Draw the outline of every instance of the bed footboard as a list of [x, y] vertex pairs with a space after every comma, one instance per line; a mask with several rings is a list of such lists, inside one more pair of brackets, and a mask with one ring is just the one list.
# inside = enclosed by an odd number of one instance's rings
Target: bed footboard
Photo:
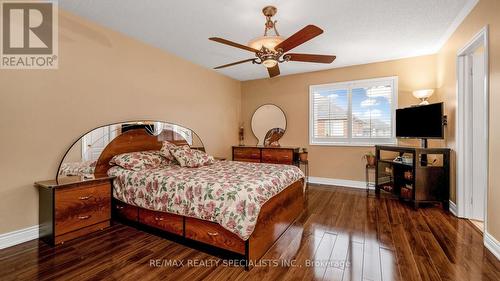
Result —
[[304, 179], [295, 182], [280, 193], [272, 198], [264, 204], [260, 212], [256, 227], [249, 239], [247, 245], [248, 249], [247, 258], [250, 264], [260, 259], [296, 219], [300, 216], [304, 209], [305, 200]]

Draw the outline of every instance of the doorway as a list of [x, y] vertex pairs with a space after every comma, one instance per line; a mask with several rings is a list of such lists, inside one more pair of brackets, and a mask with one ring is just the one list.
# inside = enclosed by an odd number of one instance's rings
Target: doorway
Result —
[[486, 213], [488, 178], [488, 134], [489, 94], [488, 37], [488, 28], [484, 27], [458, 54], [457, 59], [457, 127], [457, 216], [469, 219], [480, 231], [484, 232], [486, 221]]

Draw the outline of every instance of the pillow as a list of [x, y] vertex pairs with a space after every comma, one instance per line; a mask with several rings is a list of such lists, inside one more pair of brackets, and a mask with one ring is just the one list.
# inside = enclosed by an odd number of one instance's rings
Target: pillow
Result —
[[110, 165], [116, 165], [128, 170], [138, 171], [142, 170], [158, 168], [160, 165], [168, 163], [169, 161], [162, 157], [159, 151], [140, 151], [138, 152], [133, 152], [121, 154], [115, 156], [109, 161]]
[[160, 150], [160, 155], [167, 159], [167, 160], [174, 161], [175, 161], [175, 157], [170, 153], [170, 149], [171, 147], [175, 147], [177, 146], [167, 141], [164, 141]]
[[169, 147], [169, 151], [175, 158], [179, 163], [181, 167], [187, 167], [194, 168], [209, 165], [214, 163], [215, 161], [213, 157], [209, 155], [202, 151], [193, 149], [186, 145], [181, 147], [173, 145]]

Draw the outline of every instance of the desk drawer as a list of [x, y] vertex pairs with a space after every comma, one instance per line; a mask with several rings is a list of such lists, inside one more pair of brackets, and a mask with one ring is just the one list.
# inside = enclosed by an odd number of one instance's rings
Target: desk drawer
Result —
[[186, 217], [185, 226], [185, 230], [186, 238], [192, 239], [201, 242], [238, 253], [245, 254], [245, 242], [241, 239], [235, 234], [225, 229], [218, 224], [207, 221]]
[[233, 158], [233, 161], [248, 162], [256, 163], [260, 163], [261, 162], [260, 159], [253, 159], [237, 158]]

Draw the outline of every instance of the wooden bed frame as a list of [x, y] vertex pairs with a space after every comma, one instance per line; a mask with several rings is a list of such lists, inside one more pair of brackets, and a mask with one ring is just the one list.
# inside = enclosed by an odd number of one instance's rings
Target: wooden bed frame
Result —
[[[287, 229], [301, 214], [304, 209], [305, 197], [304, 180], [300, 179], [266, 202], [261, 209], [255, 228], [249, 239], [245, 241], [216, 223], [169, 213], [149, 210], [130, 205], [114, 199], [112, 216], [114, 220], [118, 220], [146, 230], [150, 230], [164, 234], [168, 237], [172, 237], [177, 241], [192, 247], [206, 249], [210, 252], [216, 254], [234, 253], [236, 257], [244, 259], [246, 269], [260, 259]], [[125, 132], [107, 145], [97, 162], [94, 174], [96, 178], [107, 177], [107, 172], [110, 167], [109, 162], [113, 156], [123, 153], [150, 150], [159, 150], [162, 145], [162, 141], [167, 140], [177, 145], [185, 145], [187, 141], [179, 141], [179, 135], [171, 131], [164, 132], [159, 136], [153, 136], [142, 129], [138, 129]]]

